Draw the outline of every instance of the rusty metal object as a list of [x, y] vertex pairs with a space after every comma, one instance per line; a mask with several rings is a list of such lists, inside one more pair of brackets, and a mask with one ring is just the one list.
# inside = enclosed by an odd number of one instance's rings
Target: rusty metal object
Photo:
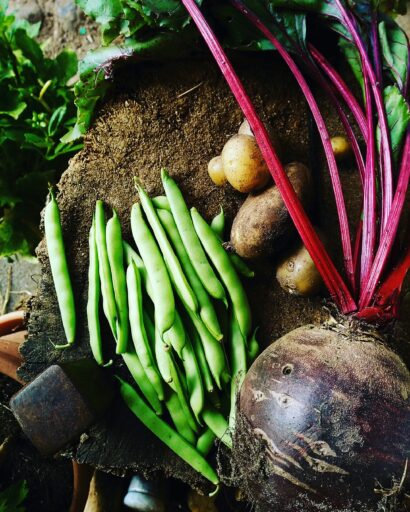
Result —
[[12, 397], [10, 404], [11, 409], [25, 434], [43, 455], [51, 455], [57, 452], [87, 429], [108, 406], [112, 399], [113, 393], [111, 385], [107, 380], [103, 370], [93, 361], [86, 359], [58, 366], [53, 364]]

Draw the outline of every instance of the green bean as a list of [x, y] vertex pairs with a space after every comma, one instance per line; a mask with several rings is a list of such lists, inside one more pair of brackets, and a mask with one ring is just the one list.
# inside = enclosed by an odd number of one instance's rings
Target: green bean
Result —
[[[231, 261], [237, 272], [246, 277], [250, 278], [254, 277], [254, 273], [248, 266], [240, 257], [239, 255], [234, 252], [227, 251], [228, 255]], [[224, 240], [225, 218], [224, 213], [222, 207], [220, 213], [212, 219], [210, 226], [214, 232], [223, 243]]]
[[196, 442], [196, 437], [195, 433], [191, 428], [187, 422], [185, 415], [181, 407], [181, 404], [177, 394], [171, 390], [169, 398], [168, 398], [165, 403], [168, 409], [169, 413], [178, 433], [187, 441], [192, 445], [195, 446]]
[[108, 257], [110, 266], [116, 306], [117, 312], [117, 345], [116, 352], [120, 354], [127, 352], [129, 335], [128, 314], [127, 288], [123, 260], [124, 260], [121, 227], [118, 217], [115, 210], [113, 210], [113, 215], [108, 221], [106, 227], [106, 238]]
[[130, 313], [129, 317], [130, 321], [132, 338], [136, 352], [148, 379], [151, 383], [157, 393], [160, 400], [164, 400], [164, 391], [161, 379], [155, 364], [154, 359], [145, 328], [143, 315], [141, 282], [139, 273], [133, 261], [128, 267], [126, 277], [127, 281], [128, 299]]
[[190, 405], [198, 423], [200, 423], [200, 417], [204, 404], [204, 392], [200, 369], [195, 354], [191, 341], [188, 336], [187, 336], [185, 345], [182, 352], [182, 360], [185, 372], [189, 396]]
[[258, 354], [259, 354], [260, 348], [258, 341], [256, 340], [256, 336], [258, 328], [258, 326], [254, 331], [254, 332], [248, 345], [248, 357], [251, 363], [255, 360]]
[[204, 386], [208, 393], [212, 393], [214, 390], [214, 385], [212, 377], [202, 344], [199, 335], [193, 325], [190, 331], [190, 336], [194, 350], [199, 366], [203, 380]]
[[140, 274], [143, 285], [147, 292], [151, 299], [152, 291], [148, 285], [148, 280], [147, 271], [144, 263], [142, 259], [127, 242], [123, 241], [123, 249], [127, 266], [132, 262], [134, 262]]
[[178, 396], [180, 402], [181, 408], [185, 414], [186, 420], [189, 426], [196, 432], [198, 431], [198, 427], [195, 419], [192, 414], [186, 398], [185, 387], [180, 374], [176, 363], [173, 357], [172, 351], [170, 349], [167, 353], [169, 359], [169, 363], [171, 375], [172, 380], [169, 385], [175, 391]]
[[248, 300], [240, 280], [229, 258], [220, 241], [211, 228], [202, 217], [195, 208], [191, 208], [191, 214], [195, 229], [203, 246], [219, 274], [227, 289], [232, 301], [234, 312], [239, 324], [240, 329], [245, 339], [248, 337], [251, 326], [251, 315]]
[[93, 220], [89, 235], [89, 259], [88, 282], [87, 318], [90, 345], [94, 358], [99, 365], [104, 365], [104, 360], [102, 348], [102, 342], [99, 315], [100, 289], [100, 282], [98, 266], [98, 257], [96, 245], [95, 226], [95, 217]]
[[201, 320], [188, 310], [187, 311], [199, 335], [204, 351], [207, 362], [212, 375], [219, 389], [221, 389], [221, 379], [226, 369], [224, 352], [221, 345], [209, 332]]
[[223, 415], [208, 406], [203, 410], [202, 415], [204, 421], [207, 426], [211, 429], [218, 439], [219, 439], [230, 449], [232, 449], [232, 440], [231, 435], [229, 431], [229, 426]]
[[183, 350], [186, 344], [186, 339], [185, 330], [180, 317], [177, 310], [175, 312], [175, 320], [173, 325], [168, 331], [164, 333], [163, 337], [163, 341], [168, 345], [172, 346], [172, 347], [178, 355], [180, 359], [183, 359]]
[[148, 378], [144, 369], [135, 351], [133, 349], [132, 351], [122, 354], [122, 356], [127, 367], [139, 388], [150, 405], [157, 415], [162, 415], [162, 406], [156, 390]]
[[149, 342], [152, 350], [155, 352], [155, 328], [150, 316], [144, 307], [143, 312], [143, 318], [144, 324]]
[[181, 192], [174, 180], [168, 174], [163, 168], [161, 174], [162, 181], [171, 209], [173, 215], [184, 245], [194, 268], [204, 287], [210, 295], [216, 299], [221, 299], [227, 306], [225, 291], [222, 285], [216, 276], [207, 258], [196, 233], [187, 207]]
[[103, 202], [99, 200], [96, 202], [95, 217], [96, 240], [99, 265], [99, 270], [101, 285], [101, 289], [103, 300], [103, 309], [115, 339], [117, 338], [117, 313], [115, 301], [115, 297], [110, 266], [107, 249], [106, 236], [106, 226]]
[[167, 197], [163, 195], [162, 195], [152, 198], [152, 202], [155, 207], [155, 208], [164, 210], [171, 211], [171, 209]]
[[165, 444], [187, 463], [208, 480], [215, 485], [219, 486], [219, 479], [215, 471], [198, 451], [153, 412], [144, 402], [134, 388], [124, 381], [120, 379], [120, 389], [121, 395], [126, 404], [139, 420]]
[[228, 255], [231, 261], [237, 272], [245, 277], [249, 278], [253, 278], [255, 274], [253, 270], [245, 263], [239, 255], [234, 252], [229, 252]]
[[180, 263], [168, 239], [164, 229], [158, 217], [155, 209], [149, 197], [142, 187], [137, 182], [136, 187], [140, 198], [141, 204], [150, 225], [160, 248], [172, 282], [180, 298], [186, 306], [188, 308], [195, 312], [198, 310], [198, 302], [194, 293], [185, 276]]
[[213, 218], [210, 225], [212, 229], [218, 237], [222, 240], [224, 239], [225, 223], [225, 215], [222, 206], [220, 208], [220, 213]]
[[166, 345], [163, 341], [160, 332], [156, 327], [155, 332], [155, 355], [158, 368], [161, 375], [163, 379], [166, 383], [171, 384], [173, 380], [172, 373], [171, 375], [170, 359], [168, 354], [170, 347]]
[[234, 314], [232, 313], [230, 325], [230, 341], [229, 345], [230, 349], [232, 378], [231, 385], [231, 391], [230, 395], [231, 399], [231, 405], [229, 417], [229, 427], [234, 429], [236, 416], [236, 396], [238, 391], [239, 391], [247, 370], [247, 362], [246, 345], [239, 327], [238, 323]]
[[199, 306], [199, 314], [204, 323], [212, 335], [219, 340], [223, 338], [214, 307], [193, 266], [184, 246], [174, 219], [171, 213], [165, 210], [158, 210], [157, 214], [168, 236], [172, 243], [176, 253], [187, 276], [189, 282], [198, 300]]
[[155, 322], [159, 330], [161, 335], [173, 326], [175, 315], [175, 302], [172, 287], [166, 267], [158, 246], [145, 221], [142, 214], [142, 210], [140, 204], [134, 204], [132, 208], [131, 217], [131, 226], [134, 239], [146, 268], [148, 277], [152, 288], [152, 297], [155, 307]]
[[197, 441], [196, 446], [197, 450], [205, 457], [208, 455], [214, 444], [216, 437], [212, 430], [208, 428], [206, 428], [204, 432], [200, 435]]
[[71, 346], [75, 342], [76, 328], [76, 315], [74, 297], [72, 286], [70, 278], [64, 244], [60, 215], [59, 209], [53, 192], [50, 188], [50, 200], [45, 208], [44, 223], [47, 247], [52, 275], [67, 343], [59, 345], [55, 345], [55, 348], [60, 349]]

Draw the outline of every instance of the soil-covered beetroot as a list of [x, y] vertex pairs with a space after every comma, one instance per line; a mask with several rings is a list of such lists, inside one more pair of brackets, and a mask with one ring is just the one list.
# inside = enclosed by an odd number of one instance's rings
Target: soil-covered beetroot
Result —
[[401, 359], [370, 334], [340, 327], [336, 329], [308, 325], [292, 331], [268, 347], [253, 364], [246, 377], [240, 393], [238, 427], [235, 435], [234, 466], [251, 497], [263, 511], [274, 510], [297, 512], [321, 511], [344, 512], [374, 512], [384, 510], [395, 510], [407, 480], [407, 460], [410, 454], [410, 374]]

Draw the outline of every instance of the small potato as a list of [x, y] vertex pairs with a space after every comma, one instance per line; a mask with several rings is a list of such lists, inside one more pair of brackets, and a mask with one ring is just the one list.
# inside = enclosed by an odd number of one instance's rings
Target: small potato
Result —
[[276, 277], [281, 287], [290, 294], [307, 297], [315, 295], [319, 293], [322, 287], [323, 283], [321, 276], [316, 267], [306, 248], [303, 244], [299, 244], [296, 248], [281, 261], [278, 266], [276, 272]]
[[208, 164], [208, 173], [213, 182], [218, 186], [223, 186], [227, 181], [222, 164], [222, 160], [221, 156], [217, 156], [212, 158]]
[[248, 121], [245, 119], [240, 126], [238, 132], [238, 134], [242, 134], [247, 135], [254, 136], [254, 135], [253, 131], [252, 131]]
[[[281, 149], [278, 139], [271, 126], [267, 125], [266, 127], [268, 131], [270, 139], [277, 153], [280, 155]], [[254, 137], [254, 134], [250, 127], [249, 123], [246, 118], [240, 126], [238, 132], [238, 134], [249, 135]]]
[[270, 179], [270, 175], [269, 171], [254, 137], [250, 135], [238, 134], [230, 138], [225, 145], [221, 155], [223, 168], [228, 182], [238, 191], [244, 193], [263, 188]]
[[[240, 208], [233, 222], [230, 238], [231, 245], [237, 254], [244, 259], [257, 259], [274, 255], [283, 249], [289, 242], [295, 231], [292, 221], [278, 189], [274, 184], [262, 191], [250, 194]], [[312, 201], [313, 191], [313, 185], [310, 171], [303, 163], [294, 162], [285, 166], [285, 170], [296, 193], [305, 208], [309, 207]]]
[[344, 136], [336, 136], [331, 138], [331, 143], [334, 155], [337, 160], [343, 160], [349, 157], [352, 153], [352, 149], [349, 140]]

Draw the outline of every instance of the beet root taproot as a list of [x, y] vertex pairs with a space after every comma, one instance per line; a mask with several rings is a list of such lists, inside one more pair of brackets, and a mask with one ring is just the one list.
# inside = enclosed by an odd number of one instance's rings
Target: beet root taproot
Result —
[[367, 512], [404, 510], [398, 506], [408, 483], [407, 462], [410, 455], [410, 373], [400, 358], [369, 333], [313, 326], [304, 326], [289, 333], [268, 347], [252, 365], [243, 383], [238, 402], [238, 420], [234, 439], [233, 464], [240, 476], [241, 484], [260, 511], [321, 512]]

